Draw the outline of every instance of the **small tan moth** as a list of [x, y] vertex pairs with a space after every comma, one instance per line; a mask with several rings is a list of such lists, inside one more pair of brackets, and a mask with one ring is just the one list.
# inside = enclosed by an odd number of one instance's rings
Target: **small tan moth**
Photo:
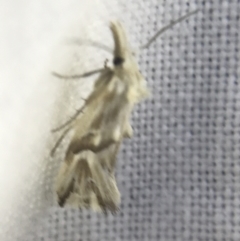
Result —
[[[131, 50], [124, 30], [122, 26], [119, 22], [110, 22], [110, 28], [114, 41], [113, 68], [106, 66], [102, 69], [95, 70], [85, 74], [76, 76], [64, 76], [54, 73], [54, 75], [60, 78], [78, 78], [85, 77], [99, 72], [100, 74], [95, 83], [93, 91], [85, 101], [83, 106], [71, 119], [61, 126], [52, 131], [54, 132], [65, 129], [51, 152], [52, 157], [60, 143], [67, 133], [71, 130], [73, 134], [65, 156], [65, 159], [61, 166], [57, 179], [57, 193], [59, 206], [64, 206], [68, 204], [82, 208], [90, 208], [97, 210], [116, 212], [120, 201], [120, 194], [117, 187], [114, 172], [118, 150], [124, 138], [131, 138], [133, 131], [129, 122], [133, 107], [147, 96], [149, 92], [146, 86], [146, 82], [140, 72], [136, 61]], [[197, 11], [194, 11], [172, 22], [168, 25], [157, 32], [143, 48], [147, 47], [163, 32], [177, 23], [184, 20]]]

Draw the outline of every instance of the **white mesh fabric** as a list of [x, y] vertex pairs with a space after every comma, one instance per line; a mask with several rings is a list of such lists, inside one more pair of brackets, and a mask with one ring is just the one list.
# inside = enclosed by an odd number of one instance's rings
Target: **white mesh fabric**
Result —
[[[132, 121], [134, 132], [133, 139], [125, 141], [118, 157], [117, 178], [122, 196], [121, 210], [116, 216], [99, 214], [88, 211], [80, 211], [73, 209], [63, 209], [53, 206], [51, 189], [56, 169], [61, 160], [48, 160], [49, 147], [54, 143], [48, 130], [57, 122], [57, 118], [64, 120], [79, 104], [75, 97], [82, 91], [74, 90], [78, 83], [67, 85], [50, 77], [31, 85], [31, 79], [36, 73], [31, 70], [31, 78], [26, 78], [26, 88], [31, 92], [35, 91], [35, 99], [31, 94], [22, 106], [27, 118], [22, 119], [14, 112], [20, 123], [24, 123], [24, 128], [14, 122], [16, 126], [15, 131], [1, 131], [1, 137], [9, 136], [7, 151], [1, 153], [8, 164], [12, 159], [26, 163], [22, 171], [22, 175], [10, 185], [15, 194], [8, 195], [8, 200], [3, 194], [1, 210], [4, 210], [1, 220], [0, 240], [78, 241], [119, 240], [231, 240], [238, 241], [240, 237], [240, 204], [239, 200], [240, 176], [239, 147], [240, 136], [239, 131], [240, 122], [239, 95], [239, 20], [240, 4], [238, 0], [226, 1], [120, 1], [119, 5], [113, 1], [92, 2], [72, 1], [49, 2], [32, 8], [28, 23], [40, 9], [38, 26], [44, 28], [38, 33], [46, 34], [53, 31], [60, 32], [60, 27], [68, 25], [76, 15], [75, 27], [63, 34], [59, 34], [62, 38], [74, 36], [86, 37], [112, 44], [111, 36], [107, 28], [107, 21], [113, 18], [120, 18], [126, 26], [133, 47], [141, 45], [161, 27], [187, 12], [199, 8], [200, 12], [167, 32], [148, 49], [143, 51], [139, 59], [141, 72], [146, 77], [153, 96], [134, 110]], [[86, 49], [78, 47], [65, 46], [63, 51], [67, 58], [58, 62], [52, 66], [62, 72], [76, 72], [101, 66], [106, 57], [104, 51], [92, 50], [91, 55], [83, 54]], [[43, 26], [44, 15], [50, 24], [58, 19], [61, 23]], [[51, 43], [44, 51], [46, 57], [54, 45], [53, 36]], [[12, 173], [11, 169], [5, 163], [6, 167], [3, 172]], [[46, 101], [46, 93], [53, 97]], [[52, 69], [42, 70], [47, 75]], [[24, 65], [26, 72], [32, 67]], [[32, 124], [37, 117], [42, 119]], [[38, 108], [33, 112], [36, 102]], [[77, 16], [87, 12], [86, 16]], [[25, 161], [26, 157], [33, 162]], [[12, 83], [18, 83], [19, 79]]]

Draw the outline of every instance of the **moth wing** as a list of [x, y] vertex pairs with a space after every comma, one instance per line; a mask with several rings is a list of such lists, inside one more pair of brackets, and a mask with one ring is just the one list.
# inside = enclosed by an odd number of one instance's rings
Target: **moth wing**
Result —
[[125, 137], [131, 137], [132, 133], [132, 129], [129, 123], [130, 114], [133, 106], [128, 97], [129, 90], [127, 85], [122, 82], [118, 77], [113, 75], [107, 83], [105, 81], [105, 87], [103, 91], [97, 87], [86, 102], [85, 112], [78, 122], [74, 137], [73, 138], [69, 147], [69, 151], [76, 154], [84, 150], [90, 150], [94, 152], [98, 152], [112, 144], [121, 141]]
[[127, 96], [128, 88], [115, 75], [108, 74], [109, 79], [103, 79], [104, 83], [104, 91], [100, 88], [103, 86], [99, 82], [101, 78], [97, 81], [93, 92], [86, 101], [84, 109], [84, 113], [79, 119], [75, 130], [75, 134], [68, 148], [65, 161], [60, 171], [63, 175], [59, 178], [57, 190], [59, 203], [61, 207], [67, 203], [71, 204], [74, 203], [80, 208], [84, 207], [89, 208], [100, 209], [104, 211], [109, 210], [114, 213], [118, 208], [120, 200], [120, 194], [116, 185], [114, 171], [117, 153], [123, 138], [131, 135], [131, 128], [129, 122], [129, 118], [132, 107], [128, 100]]

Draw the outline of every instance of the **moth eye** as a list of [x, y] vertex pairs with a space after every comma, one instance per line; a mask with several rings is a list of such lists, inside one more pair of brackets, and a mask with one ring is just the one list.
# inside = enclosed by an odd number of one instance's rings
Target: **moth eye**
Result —
[[113, 63], [115, 66], [120, 65], [125, 61], [122, 57], [116, 57], [113, 59]]

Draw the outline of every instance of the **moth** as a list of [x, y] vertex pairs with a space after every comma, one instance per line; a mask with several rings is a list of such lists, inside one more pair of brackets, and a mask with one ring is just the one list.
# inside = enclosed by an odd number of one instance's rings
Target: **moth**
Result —
[[[114, 172], [116, 163], [117, 153], [124, 138], [131, 138], [133, 131], [130, 122], [131, 113], [135, 105], [148, 96], [149, 92], [147, 88], [145, 79], [139, 71], [138, 65], [129, 45], [125, 31], [120, 22], [116, 21], [110, 23], [110, 29], [114, 41], [113, 60], [113, 67], [108, 67], [106, 63], [104, 68], [92, 71], [81, 75], [69, 76], [65, 76], [57, 73], [53, 73], [57, 78], [70, 79], [86, 77], [94, 74], [99, 73], [92, 92], [87, 98], [82, 108], [79, 109], [74, 116], [61, 126], [53, 130], [55, 133], [63, 129], [62, 134], [51, 151], [51, 157], [55, 154], [56, 150], [63, 139], [71, 129], [72, 133], [71, 139], [66, 152], [64, 161], [61, 165], [56, 184], [56, 189], [58, 200], [58, 204], [62, 207], [68, 204], [80, 208], [91, 208], [95, 210], [108, 211], [115, 213], [118, 209], [120, 201], [120, 194], [116, 184], [115, 176]], [[149, 47], [154, 40], [163, 32], [197, 12], [193, 11], [178, 19], [172, 22], [158, 31], [141, 49]]]

